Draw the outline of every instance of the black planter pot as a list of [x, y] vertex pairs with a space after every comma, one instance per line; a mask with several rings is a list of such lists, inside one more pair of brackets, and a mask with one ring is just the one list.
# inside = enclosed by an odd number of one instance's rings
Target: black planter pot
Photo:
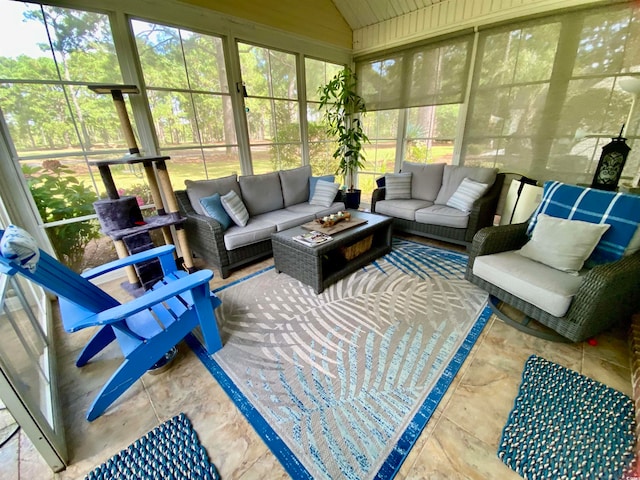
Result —
[[345, 205], [347, 209], [358, 209], [360, 204], [361, 196], [361, 190], [357, 189], [353, 189], [355, 190], [345, 192]]

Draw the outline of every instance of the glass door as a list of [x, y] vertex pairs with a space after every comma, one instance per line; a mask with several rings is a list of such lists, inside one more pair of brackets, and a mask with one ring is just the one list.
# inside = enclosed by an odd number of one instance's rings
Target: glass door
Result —
[[49, 303], [42, 289], [19, 277], [10, 277], [0, 274], [0, 397], [14, 418], [50, 467], [56, 472], [64, 469], [67, 457], [63, 426], [60, 417], [57, 398], [55, 360], [50, 340], [52, 336], [50, 318]]
[[[58, 396], [51, 301], [42, 288], [22, 278], [0, 274], [0, 398], [13, 417], [50, 467], [56, 472], [64, 469], [68, 458]], [[40, 245], [51, 251], [51, 247], [39, 226], [39, 221], [31, 204], [26, 183], [15, 162], [5, 160], [17, 157], [9, 137], [7, 126], [0, 110], [0, 185], [0, 225], [2, 229], [11, 223], [21, 226], [34, 235]]]

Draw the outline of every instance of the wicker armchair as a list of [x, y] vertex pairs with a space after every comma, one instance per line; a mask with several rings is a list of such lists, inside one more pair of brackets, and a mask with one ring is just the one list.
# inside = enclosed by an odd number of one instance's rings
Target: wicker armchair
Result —
[[[634, 313], [640, 311], [640, 252], [624, 257], [617, 261], [593, 267], [585, 277], [566, 314], [562, 317], [556, 317], [473, 274], [474, 261], [478, 256], [516, 250], [522, 247], [528, 239], [526, 233], [527, 223], [518, 224], [484, 228], [475, 235], [469, 254], [469, 260], [465, 276], [466, 279], [486, 290], [490, 295], [490, 303], [496, 314], [503, 320], [519, 329], [540, 337], [554, 340], [578, 342], [589, 338], [609, 328], [619, 322], [629, 320]], [[508, 316], [497, 308], [500, 301], [518, 309], [528, 317], [524, 321], [520, 322]], [[530, 318], [553, 330], [550, 332], [534, 328], [528, 324]]]

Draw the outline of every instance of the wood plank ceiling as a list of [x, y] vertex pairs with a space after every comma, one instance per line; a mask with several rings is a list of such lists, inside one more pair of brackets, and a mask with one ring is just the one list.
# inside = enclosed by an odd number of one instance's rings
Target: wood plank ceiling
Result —
[[439, 3], [445, 0], [332, 0], [336, 7], [353, 30], [356, 30], [371, 25]]

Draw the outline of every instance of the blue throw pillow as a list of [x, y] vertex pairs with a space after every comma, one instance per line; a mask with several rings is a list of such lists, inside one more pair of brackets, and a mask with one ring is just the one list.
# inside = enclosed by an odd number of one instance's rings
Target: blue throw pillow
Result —
[[224, 230], [228, 229], [232, 222], [231, 218], [222, 206], [220, 194], [216, 193], [208, 197], [204, 197], [200, 199], [200, 202], [206, 215], [214, 219], [219, 222]]
[[326, 181], [332, 183], [336, 180], [334, 175], [323, 175], [325, 176], [320, 176], [316, 177], [312, 176], [309, 179], [309, 200], [310, 202], [313, 198], [315, 191], [315, 189], [317, 182], [321, 180]]

